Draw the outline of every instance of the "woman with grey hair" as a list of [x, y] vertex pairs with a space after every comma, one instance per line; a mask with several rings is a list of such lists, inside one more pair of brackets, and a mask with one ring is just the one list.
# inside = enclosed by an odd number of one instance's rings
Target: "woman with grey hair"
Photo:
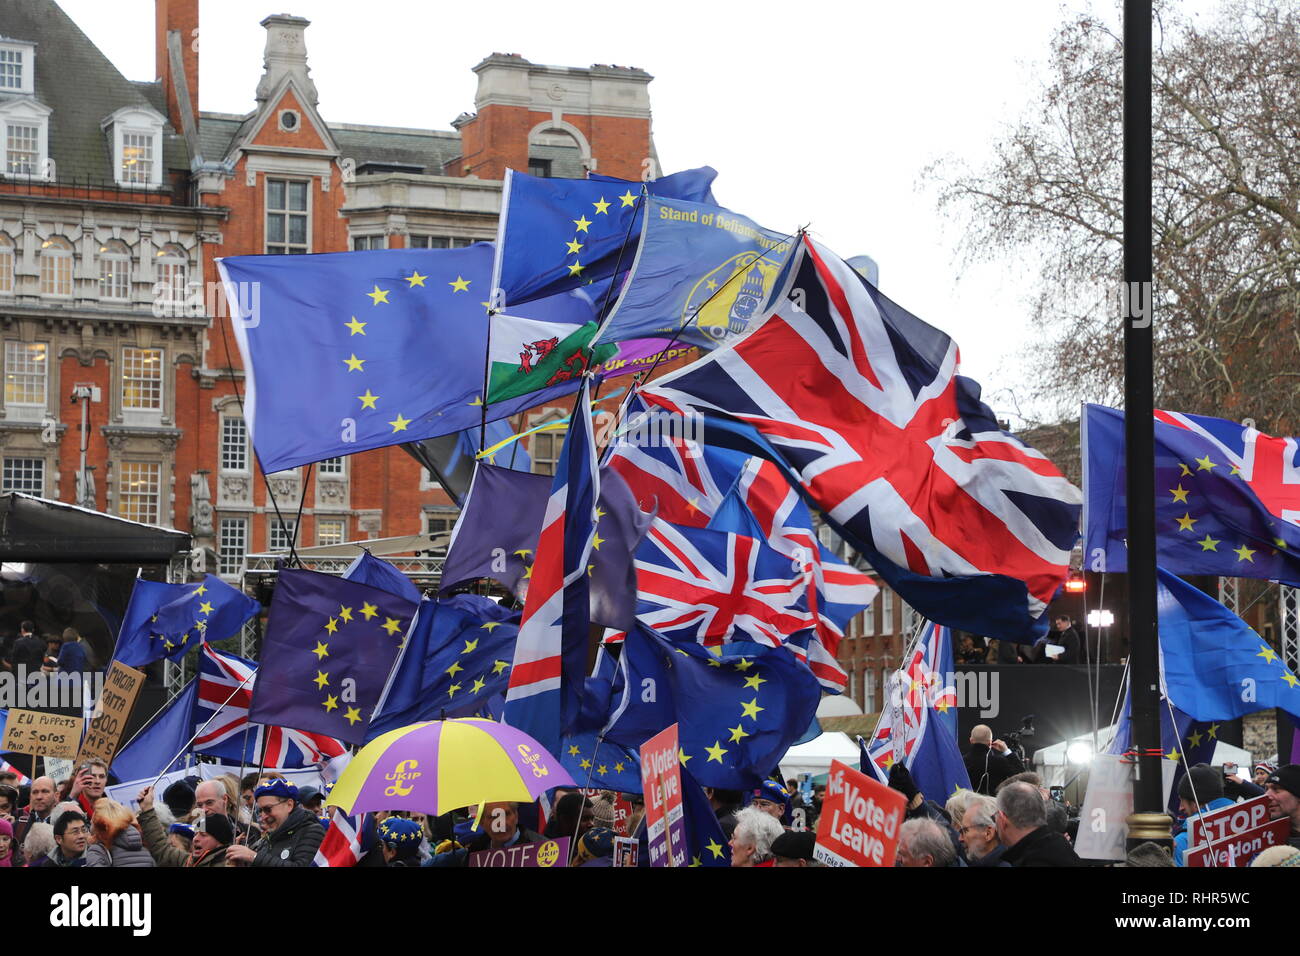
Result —
[[22, 847], [22, 856], [27, 862], [42, 857], [48, 857], [52, 856], [56, 846], [52, 823], [34, 823], [28, 828]]
[[732, 867], [773, 866], [775, 861], [771, 849], [772, 842], [784, 832], [781, 822], [755, 806], [748, 806], [736, 812], [736, 825], [730, 844], [732, 851]]

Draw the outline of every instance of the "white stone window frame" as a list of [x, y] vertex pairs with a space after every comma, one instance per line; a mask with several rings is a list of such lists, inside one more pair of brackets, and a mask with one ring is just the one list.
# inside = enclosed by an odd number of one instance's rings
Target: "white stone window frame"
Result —
[[190, 292], [191, 261], [189, 253], [180, 243], [166, 243], [155, 252], [153, 264], [155, 277], [154, 294], [167, 312], [185, 308], [189, 300]]
[[[49, 121], [52, 109], [32, 99], [20, 98], [0, 105], [0, 176], [6, 179], [27, 181], [32, 180], [48, 181], [53, 179], [53, 165], [49, 160], [48, 143]], [[32, 172], [10, 172], [8, 149], [10, 125], [36, 127], [37, 158]]]
[[[342, 516], [334, 517], [317, 516], [316, 521], [317, 546], [326, 546], [343, 543], [347, 540], [348, 526], [347, 518]], [[326, 526], [339, 528], [337, 540], [325, 540], [322, 529]]]
[[35, 44], [20, 41], [2, 40], [0, 44], [0, 52], [7, 54], [16, 54], [20, 57], [19, 64], [20, 83], [16, 86], [6, 84], [0, 85], [0, 94], [19, 95], [34, 95], [35, 51]]
[[[99, 265], [99, 295], [101, 300], [114, 303], [129, 302], [132, 296], [133, 280], [133, 258], [129, 246], [121, 239], [110, 239], [104, 241], [98, 248], [97, 257]], [[124, 276], [116, 271], [118, 266], [123, 266], [125, 271]], [[110, 270], [107, 275], [105, 271], [106, 267]], [[122, 294], [111, 294], [120, 291]]]
[[[42, 297], [62, 299], [72, 299], [75, 290], [76, 280], [76, 245], [64, 236], [52, 235], [42, 241], [37, 257], [37, 264], [39, 273], [40, 293]], [[52, 272], [47, 276], [47, 262]], [[52, 280], [48, 285], [47, 278]]]
[[[251, 453], [247, 422], [241, 414], [235, 413], [225, 413], [220, 416], [219, 428], [218, 457], [218, 468], [220, 474], [224, 474], [244, 476], [251, 474]], [[242, 458], [243, 463], [241, 467], [232, 467], [227, 465], [227, 422], [236, 421], [241, 422], [243, 427]]]
[[[218, 522], [218, 575], [228, 581], [238, 579], [245, 565], [250, 531], [250, 519], [245, 516], [222, 516]], [[227, 528], [241, 527], [238, 561], [228, 562], [228, 539]], [[227, 569], [231, 563], [235, 565], [234, 571]], [[229, 543], [233, 545], [233, 539]]]
[[[118, 516], [156, 526], [162, 526], [166, 491], [165, 486], [166, 477], [164, 463], [154, 460], [125, 459], [118, 462], [114, 472], [114, 481], [116, 501], [116, 512]], [[127, 514], [125, 507], [126, 499], [131, 496], [153, 497], [153, 514]], [[141, 491], [128, 490], [128, 476], [138, 474], [147, 474], [151, 472], [156, 475], [157, 480], [154, 488]]]
[[339, 456], [335, 458], [323, 460], [317, 463], [316, 470], [317, 477], [340, 478], [346, 478], [348, 474], [347, 456]]
[[[5, 341], [3, 353], [5, 385], [4, 402], [7, 418], [19, 421], [39, 421], [43, 419], [48, 409], [50, 386], [50, 361], [51, 349], [48, 342], [27, 342], [10, 339]], [[14, 371], [15, 359], [18, 353], [35, 345], [44, 346], [45, 353], [42, 381], [42, 396], [39, 402], [9, 402], [8, 397], [8, 379], [11, 374], [33, 375], [34, 373], [24, 368], [19, 372]]]
[[[7, 492], [16, 492], [45, 497], [45, 487], [49, 470], [49, 463], [43, 456], [19, 453], [12, 455], [6, 455], [0, 463], [0, 490]], [[39, 478], [37, 482], [24, 481], [10, 482], [14, 472], [20, 470], [16, 467], [19, 462], [39, 465], [39, 469], [22, 469], [25, 478], [34, 477], [26, 472], [39, 470]]]
[[16, 292], [16, 267], [18, 259], [18, 250], [17, 243], [7, 234], [0, 231], [0, 294], [11, 295]]
[[[109, 137], [115, 181], [120, 186], [139, 189], [161, 188], [163, 184], [163, 130], [166, 118], [150, 108], [131, 106], [117, 110], [102, 122], [101, 127]], [[128, 133], [148, 138], [151, 146], [152, 165], [149, 174], [143, 182], [125, 176], [125, 138]]]
[[[302, 118], [301, 114], [298, 110], [290, 109], [283, 109], [278, 111], [277, 120], [279, 130], [293, 134], [299, 132], [302, 126]], [[293, 117], [293, 121], [291, 125], [286, 125], [285, 120], [287, 116]]]
[[[312, 180], [293, 175], [270, 174], [263, 179], [263, 249], [266, 254], [311, 254], [313, 250], [313, 229], [314, 221]], [[305, 220], [305, 242], [300, 243], [291, 241], [290, 221], [293, 216], [302, 216]], [[284, 217], [284, 241], [271, 242], [269, 221], [272, 215]], [[305, 187], [305, 209], [291, 209], [290, 186], [300, 184]], [[272, 207], [270, 200], [270, 194], [273, 183], [284, 183], [284, 206]], [[271, 246], [277, 246], [276, 252], [271, 251]]]
[[[529, 446], [530, 468], [533, 473], [554, 475], [558, 465], [567, 431], [558, 429], [545, 431], [532, 431], [540, 426], [564, 421], [565, 415], [562, 410], [552, 408], [530, 419], [527, 429], [534, 432], [529, 436]], [[542, 458], [536, 453], [539, 439], [546, 437], [551, 441], [554, 458]], [[539, 461], [549, 462], [553, 468], [548, 472], [541, 472], [536, 469]]]
[[[272, 511], [267, 513], [267, 553], [290, 553], [290, 543], [294, 542], [299, 524], [297, 517], [287, 517], [282, 520]], [[277, 535], [277, 529], [280, 529], [280, 535], [283, 539], [283, 547], [277, 547], [276, 543]], [[298, 541], [294, 545], [295, 549], [302, 541]]]
[[[159, 426], [167, 408], [168, 353], [166, 349], [155, 346], [123, 346], [121, 352], [121, 370], [117, 378], [118, 393], [117, 398], [124, 423], [128, 425], [145, 426]], [[127, 371], [128, 353], [133, 351], [142, 353], [149, 352], [158, 352], [158, 398], [156, 407], [130, 407], [126, 404], [128, 381]], [[147, 378], [136, 376], [133, 381], [149, 382]]]

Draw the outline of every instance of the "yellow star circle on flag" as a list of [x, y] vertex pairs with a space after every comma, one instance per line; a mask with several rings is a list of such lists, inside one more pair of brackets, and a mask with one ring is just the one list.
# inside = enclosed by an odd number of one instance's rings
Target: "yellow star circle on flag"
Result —
[[328, 673], [318, 670], [317, 676], [314, 680], [319, 689], [328, 685]]
[[461, 652], [461, 654], [466, 654], [470, 653], [477, 648], [478, 639], [474, 639], [472, 640], [466, 639], [464, 648]]
[[347, 708], [345, 716], [351, 725], [354, 725], [362, 719], [358, 708], [354, 707]]
[[494, 662], [493, 672], [494, 676], [499, 674], [510, 666], [507, 662], [499, 660]]
[[468, 291], [472, 280], [467, 280], [458, 274], [457, 279], [448, 282], [451, 287], [452, 292]]
[[1191, 518], [1189, 512], [1185, 512], [1183, 517], [1175, 519], [1178, 523], [1180, 531], [1192, 531], [1194, 525], [1198, 519]]
[[723, 858], [723, 847], [711, 838], [708, 844], [705, 845], [705, 849], [709, 850], [713, 854], [714, 858]]
[[379, 396], [372, 394], [368, 388], [364, 395], [356, 396], [362, 403], [362, 409], [368, 408], [372, 409], [376, 409], [376, 402]]
[[206, 602], [206, 601], [199, 605], [199, 611], [205, 615], [211, 614], [213, 610], [213, 606], [211, 602]]
[[1217, 545], [1221, 541], [1218, 539], [1213, 539], [1208, 533], [1204, 539], [1197, 542], [1201, 546], [1203, 551], [1217, 551]]
[[1239, 562], [1246, 561], [1253, 563], [1253, 555], [1257, 552], [1249, 548], [1244, 544], [1233, 551], [1237, 554]]
[[1188, 503], [1188, 491], [1182, 488], [1181, 483], [1174, 489], [1169, 490], [1173, 497], [1173, 502], [1178, 503], [1176, 502]]
[[330, 618], [324, 628], [331, 634], [336, 634], [338, 627], [338, 621], [334, 618]]
[[456, 692], [461, 689], [461, 685], [458, 683], [454, 683], [449, 686], [448, 695], [449, 699], [453, 697]]
[[580, 755], [580, 748], [575, 745], [569, 745], [568, 752], [570, 756], [576, 756]]
[[757, 720], [757, 716], [759, 712], [766, 709], [757, 704], [756, 696], [753, 700], [747, 703], [742, 703], [742, 716]]
[[200, 583], [195, 589], [192, 593], [201, 596], [206, 594], [207, 590], [205, 583]]
[[739, 724], [734, 728], [728, 728], [731, 732], [730, 742], [739, 742], [742, 738], [751, 735], [743, 729], [743, 724]]
[[481, 678], [477, 678], [471, 686], [471, 693], [476, 694], [484, 688], [486, 682]]
[[1300, 679], [1297, 679], [1294, 675], [1289, 672], [1283, 674], [1281, 679], [1288, 683], [1289, 686], [1294, 689], [1300, 683]]
[[580, 768], [585, 770], [591, 768], [592, 764], [589, 759], [584, 758], [579, 764]]
[[424, 280], [429, 276], [418, 273], [418, 270], [414, 270], [411, 276], [405, 278], [409, 284], [408, 288], [411, 288], [417, 285], [424, 287]]
[[406, 430], [412, 420], [404, 418], [400, 412], [396, 419], [388, 422], [393, 429], [393, 433]]
[[715, 744], [711, 747], [705, 747], [706, 751], [709, 755], [707, 760], [723, 763], [722, 758], [728, 751], [720, 746], [720, 741], [715, 740]]
[[600, 200], [593, 203], [593, 205], [597, 214], [606, 214], [610, 204], [608, 201], [604, 200], [603, 195]]
[[583, 247], [583, 244], [576, 241], [576, 239], [567, 242], [567, 253], [577, 255]]
[[352, 316], [350, 322], [343, 324], [350, 329], [350, 336], [360, 334], [365, 335], [364, 329], [367, 323], [358, 321], [355, 316]]
[[621, 200], [622, 204], [621, 208], [630, 207], [634, 205], [637, 197], [629, 190], [624, 195], [617, 197]]
[[575, 261], [575, 263], [568, 265], [569, 272], [570, 276], [579, 275], [584, 268], [580, 262]]
[[742, 658], [741, 660], [735, 663], [735, 669], [742, 672], [747, 671], [752, 666], [752, 662], [747, 658]]
[[746, 677], [745, 682], [745, 687], [758, 690], [760, 685], [767, 680], [757, 674]]
[[583, 216], [578, 220], [573, 221], [578, 232], [587, 232], [589, 227], [592, 223]]
[[1198, 471], [1212, 471], [1213, 467], [1217, 467], [1217, 463], [1212, 462], [1208, 454], [1203, 458], [1195, 459], [1198, 465]]
[[329, 712], [331, 712], [338, 707], [337, 698], [335, 695], [328, 695], [322, 706]]
[[376, 606], [363, 601], [363, 605], [360, 613], [365, 617], [367, 621], [371, 620], [378, 614], [378, 610]]
[[364, 360], [357, 358], [353, 352], [348, 359], [343, 359], [344, 364], [348, 366], [348, 371], [359, 371], [364, 372]]
[[395, 634], [401, 630], [401, 624], [399, 620], [389, 617], [387, 617], [385, 624], [381, 627], [391, 635]]
[[1272, 648], [1266, 645], [1261, 645], [1261, 649], [1255, 656], [1263, 657], [1267, 663], [1271, 663], [1279, 657]]
[[372, 292], [365, 294], [372, 298], [372, 304], [376, 306], [381, 303], [389, 304], [387, 297], [390, 290], [381, 290], [376, 284]]
[[351, 622], [353, 612], [352, 608], [340, 605], [339, 617], [346, 622]]
[[445, 672], [449, 675], [454, 677], [459, 672], [464, 669], [458, 662], [454, 662], [451, 666], [447, 668]]
[[328, 655], [328, 645], [318, 641], [316, 646], [312, 651], [318, 658], [318, 660]]

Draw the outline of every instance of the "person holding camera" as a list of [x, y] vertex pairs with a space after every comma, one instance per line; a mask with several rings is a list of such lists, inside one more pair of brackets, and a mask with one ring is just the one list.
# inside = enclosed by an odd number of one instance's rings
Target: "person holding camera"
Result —
[[980, 724], [972, 728], [970, 740], [971, 747], [964, 759], [972, 789], [981, 794], [991, 796], [995, 794], [1000, 783], [1025, 769], [1019, 758], [1001, 739], [995, 740], [990, 726]]

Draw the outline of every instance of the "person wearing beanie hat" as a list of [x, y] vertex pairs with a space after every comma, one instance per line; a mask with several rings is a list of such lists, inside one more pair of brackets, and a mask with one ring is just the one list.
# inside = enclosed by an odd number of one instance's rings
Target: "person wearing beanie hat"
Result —
[[13, 845], [13, 827], [9, 820], [0, 817], [0, 868], [13, 867], [16, 854]]
[[1185, 815], [1184, 828], [1175, 834], [1173, 842], [1174, 850], [1173, 855], [1175, 866], [1181, 867], [1186, 865], [1184, 857], [1189, 844], [1191, 820], [1203, 814], [1234, 805], [1234, 801], [1224, 797], [1224, 785], [1221, 770], [1202, 763], [1191, 767], [1179, 782], [1177, 789], [1179, 800], [1180, 812]]
[[[933, 801], [926, 798], [914, 781], [907, 766], [902, 763], [896, 763], [891, 766], [889, 776], [889, 787], [901, 793], [907, 801], [906, 819], [913, 819], [921, 817], [928, 817], [951, 831], [951, 822], [945, 810]], [[954, 845], [957, 845], [954, 835]]]
[[789, 791], [778, 781], [768, 779], [763, 781], [761, 786], [746, 791], [746, 806], [754, 806], [774, 817], [787, 828], [791, 822], [792, 801]]
[[227, 849], [234, 841], [235, 832], [229, 817], [220, 813], [211, 813], [196, 819], [191, 856], [184, 863], [184, 867], [223, 867], [227, 865], [226, 860]]
[[[165, 825], [155, 804], [155, 795], [153, 787], [145, 787], [137, 797], [140, 808], [138, 821], [144, 844], [158, 867], [205, 867], [225, 865], [225, 846], [233, 841], [233, 826], [224, 814], [200, 814], [193, 824], [177, 824]], [[170, 840], [170, 833], [183, 827], [191, 833], [188, 849], [181, 849]]]
[[578, 841], [578, 847], [573, 859], [572, 866], [605, 867], [612, 866], [615, 834], [611, 828], [597, 826], [586, 831]]
[[771, 851], [775, 859], [774, 867], [798, 867], [821, 866], [814, 858], [815, 835], [812, 831], [802, 832], [787, 831], [774, 840], [771, 846]]
[[226, 851], [227, 862], [262, 867], [306, 867], [311, 866], [324, 836], [325, 828], [311, 812], [298, 804], [298, 789], [292, 784], [282, 779], [264, 779], [254, 792], [255, 810], [267, 827], [265, 835], [252, 846], [232, 845]]
[[613, 829], [615, 824], [615, 798], [609, 791], [605, 791], [591, 799], [592, 817], [592, 826], [600, 828]]
[[1262, 851], [1250, 862], [1250, 867], [1287, 867], [1300, 868], [1300, 849], [1292, 846], [1273, 846]]
[[413, 820], [397, 817], [389, 817], [380, 824], [377, 831], [377, 838], [386, 864], [391, 867], [418, 867], [420, 863], [420, 847], [424, 835], [422, 826]]
[[1273, 819], [1289, 818], [1291, 822], [1291, 834], [1288, 840], [1290, 846], [1300, 848], [1300, 764], [1287, 764], [1277, 768], [1269, 774], [1264, 783], [1265, 790], [1269, 800]]
[[1268, 761], [1260, 761], [1254, 765], [1253, 772], [1253, 780], [1256, 785], [1263, 787], [1268, 776], [1272, 774], [1277, 768], [1277, 765]]
[[194, 833], [194, 826], [188, 823], [174, 822], [167, 827], [168, 844], [189, 856], [192, 850], [192, 841]]
[[163, 801], [176, 819], [184, 818], [195, 806], [195, 790], [184, 781], [178, 781], [165, 788], [162, 797]]

